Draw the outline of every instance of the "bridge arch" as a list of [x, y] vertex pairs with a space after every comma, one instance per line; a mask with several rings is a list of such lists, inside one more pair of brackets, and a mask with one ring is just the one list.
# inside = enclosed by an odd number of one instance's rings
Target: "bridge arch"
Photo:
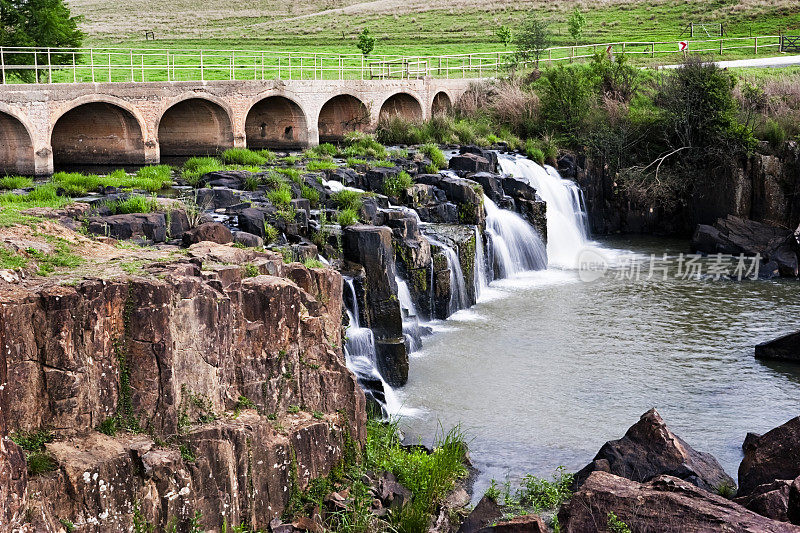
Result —
[[247, 146], [254, 149], [273, 148], [292, 149], [306, 147], [309, 142], [309, 129], [306, 116], [300, 105], [294, 100], [282, 95], [270, 95], [256, 100], [247, 113], [245, 121], [245, 133]]
[[162, 156], [208, 155], [234, 146], [232, 114], [228, 105], [215, 98], [192, 94], [183, 96], [170, 102], [157, 121], [155, 128]]
[[334, 96], [326, 101], [320, 111], [318, 119], [319, 142], [333, 142], [342, 140], [345, 134], [352, 131], [364, 131], [370, 127], [370, 111], [362, 100], [350, 94], [345, 93]]
[[144, 121], [138, 111], [121, 99], [101, 95], [81, 98], [74, 101], [71, 106], [54, 119], [50, 135], [54, 164], [63, 163], [88, 164], [142, 164], [146, 162]]
[[0, 174], [14, 174], [31, 175], [35, 174], [35, 151], [31, 129], [24, 118], [0, 102]]
[[406, 120], [415, 121], [420, 121], [423, 117], [423, 110], [419, 99], [411, 94], [404, 92], [399, 92], [388, 97], [381, 106], [379, 114], [379, 120], [386, 120], [397, 116]]
[[452, 100], [448, 94], [444, 91], [438, 91], [434, 96], [433, 101], [432, 99], [431, 114], [433, 116], [438, 115], [445, 114], [452, 109]]

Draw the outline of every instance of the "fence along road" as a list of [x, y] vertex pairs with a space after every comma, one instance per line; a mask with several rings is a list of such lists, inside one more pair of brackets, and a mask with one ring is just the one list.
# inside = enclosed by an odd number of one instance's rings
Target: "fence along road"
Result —
[[[301, 53], [243, 50], [205, 50], [138, 48], [20, 48], [0, 47], [0, 83], [84, 83], [237, 80], [348, 80], [446, 78], [476, 78], [493, 77], [507, 70], [517, 56], [516, 52], [505, 52], [428, 56], [378, 55], [365, 57], [360, 54]], [[586, 59], [610, 49], [613, 53], [649, 57], [674, 55], [679, 53], [677, 41], [617, 42], [547, 48], [539, 51], [540, 60], [548, 64]], [[688, 53], [753, 53], [780, 53], [782, 49], [782, 36], [757, 36], [688, 41]]]

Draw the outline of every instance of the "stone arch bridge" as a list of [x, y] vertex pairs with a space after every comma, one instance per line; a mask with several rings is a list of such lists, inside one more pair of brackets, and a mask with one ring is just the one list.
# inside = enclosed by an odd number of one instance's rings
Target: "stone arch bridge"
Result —
[[469, 87], [470, 79], [438, 79], [428, 77], [420, 79], [394, 80], [306, 80], [102, 83], [0, 85], [0, 174], [49, 175], [57, 164], [156, 164], [165, 156], [202, 155], [233, 147], [293, 149], [341, 139], [347, 131], [373, 131], [381, 118], [398, 115], [404, 118], [423, 120], [452, 105]]

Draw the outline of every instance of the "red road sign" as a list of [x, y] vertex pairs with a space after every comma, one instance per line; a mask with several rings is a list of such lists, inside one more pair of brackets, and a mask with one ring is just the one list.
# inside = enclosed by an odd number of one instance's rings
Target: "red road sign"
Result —
[[610, 55], [612, 54], [613, 50], [613, 45], [608, 45], [606, 51], [607, 54]]
[[688, 48], [688, 42], [684, 41], [681, 41], [677, 44], [679, 44], [679, 51], [683, 52], [687, 50]]

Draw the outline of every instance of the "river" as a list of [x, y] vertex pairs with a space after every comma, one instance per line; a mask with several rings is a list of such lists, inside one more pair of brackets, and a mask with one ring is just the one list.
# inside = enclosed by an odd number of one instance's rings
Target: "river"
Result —
[[[460, 424], [470, 440], [471, 459], [480, 472], [474, 488], [478, 499], [492, 479], [513, 481], [527, 473], [547, 477], [561, 464], [572, 472], [586, 465], [607, 440], [619, 438], [649, 408], [656, 407], [672, 430], [698, 450], [713, 454], [735, 479], [741, 456], [741, 444], [747, 432], [764, 432], [797, 415], [800, 404], [800, 365], [759, 362], [753, 358], [753, 345], [798, 328], [800, 286], [793, 280], [735, 280], [678, 276], [677, 259], [688, 250], [688, 242], [647, 238], [614, 238], [594, 244], [612, 265], [598, 280], [583, 282], [577, 270], [555, 268], [518, 274], [509, 279], [493, 281], [474, 308], [460, 311], [445, 322], [434, 323], [436, 334], [426, 339], [421, 350], [412, 354], [409, 383], [397, 392], [406, 412], [401, 424], [407, 433], [429, 443], [439, 428]], [[647, 277], [652, 253], [662, 264], [665, 252], [670, 268], [667, 280]], [[643, 265], [640, 279], [627, 279], [631, 263]], [[710, 258], [702, 261], [707, 270]]]

